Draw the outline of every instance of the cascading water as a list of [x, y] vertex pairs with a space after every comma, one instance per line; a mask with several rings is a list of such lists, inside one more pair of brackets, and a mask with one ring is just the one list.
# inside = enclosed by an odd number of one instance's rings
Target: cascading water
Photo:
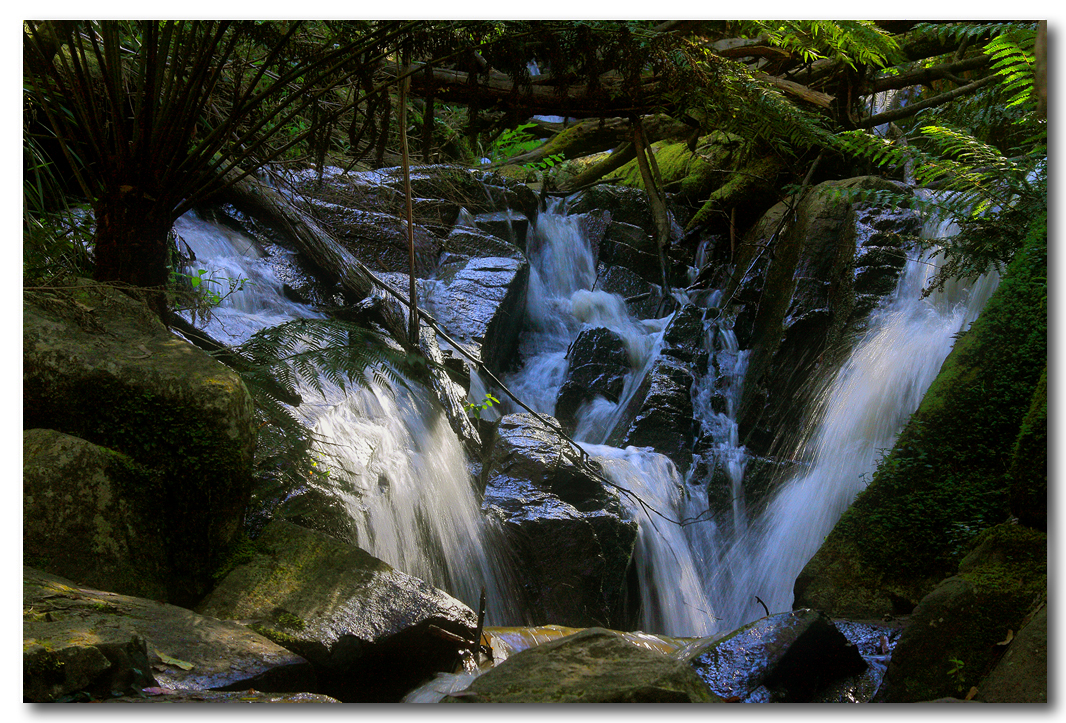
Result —
[[[856, 495], [867, 484], [881, 454], [891, 448], [898, 433], [919, 404], [953, 345], [955, 336], [976, 318], [999, 281], [995, 276], [984, 277], [971, 287], [955, 283], [923, 300], [921, 292], [937, 269], [925, 255], [910, 258], [894, 294], [873, 313], [868, 330], [819, 396], [804, 440], [793, 457], [805, 463], [806, 471], [787, 482], [752, 526], [735, 541], [710, 583], [727, 624], [737, 626], [762, 615], [755, 596], [763, 600], [772, 613], [791, 609], [793, 582]], [[942, 227], [935, 237], [947, 235]]]
[[714, 619], [693, 553], [684, 529], [671, 521], [684, 517], [689, 510], [684, 485], [673, 463], [660, 453], [631, 447], [623, 450], [603, 444], [654, 361], [668, 318], [638, 322], [629, 315], [622, 297], [594, 289], [596, 260], [577, 218], [550, 211], [539, 216], [528, 253], [531, 266], [527, 308], [527, 329], [519, 350], [526, 364], [505, 380], [509, 387], [536, 411], [551, 415], [568, 366], [567, 351], [583, 328], [604, 327], [620, 335], [626, 348], [630, 366], [618, 403], [599, 398], [577, 411], [575, 439], [600, 463], [611, 482], [641, 498], [647, 508], [626, 495], [622, 498], [639, 524], [636, 557], [643, 606], [642, 625], [646, 630], [673, 635], [701, 635], [711, 631]]
[[[489, 622], [509, 625], [519, 620], [512, 595], [503, 588], [501, 566], [494, 556], [499, 547], [481, 514], [460, 443], [434, 399], [417, 385], [382, 385], [372, 380], [368, 390], [351, 384], [346, 392], [327, 383], [325, 399], [312, 389], [300, 389], [304, 401], [296, 412], [317, 435], [316, 452], [319, 459], [332, 461], [330, 473], [314, 475], [328, 496], [342, 500], [351, 516], [354, 541], [375, 556], [446, 591], [476, 609], [482, 587], [486, 589]], [[310, 307], [287, 300], [282, 293], [282, 285], [254, 242], [238, 232], [190, 213], [178, 220], [174, 229], [195, 253], [192, 273], [205, 269], [204, 277], [246, 279], [242, 288], [225, 299], [205, 329], [217, 339], [233, 344], [243, 341], [260, 329], [296, 318], [322, 317]]]
[[[721, 292], [706, 292], [696, 303], [706, 309], [703, 344], [714, 361], [691, 390], [702, 442], [696, 457], [722, 468], [732, 484], [732, 520], [707, 520], [707, 491], [682, 477], [669, 459], [648, 449], [618, 449], [604, 444], [657, 356], [669, 318], [640, 321], [631, 318], [621, 297], [595, 289], [596, 261], [577, 219], [551, 210], [540, 215], [529, 239], [530, 274], [526, 329], [520, 346], [524, 367], [506, 378], [507, 385], [536, 411], [551, 415], [567, 370], [567, 351], [582, 329], [603, 326], [622, 336], [631, 366], [618, 403], [599, 398], [577, 411], [575, 439], [600, 462], [610, 481], [640, 498], [622, 496], [640, 527], [635, 555], [643, 606], [641, 626], [650, 632], [695, 637], [735, 627], [762, 615], [756, 594], [774, 611], [790, 609], [793, 580], [859, 490], [920, 400], [952, 345], [954, 335], [973, 321], [996, 284], [986, 279], [971, 289], [956, 285], [923, 301], [919, 293], [934, 269], [926, 259], [911, 260], [897, 290], [871, 317], [868, 330], [820, 396], [806, 443], [794, 453], [806, 471], [785, 484], [760, 517], [749, 524], [743, 514], [742, 480], [747, 455], [738, 442], [735, 415], [749, 352], [739, 349], [728, 320], [717, 311]], [[519, 624], [523, 618], [505, 584], [494, 532], [483, 520], [459, 441], [431, 396], [417, 385], [330, 391], [324, 401], [305, 389], [300, 412], [325, 441], [321, 456], [339, 458], [330, 479], [319, 482], [348, 507], [356, 542], [389, 563], [474, 604], [483, 585], [488, 591], [489, 624]], [[286, 300], [277, 280], [251, 240], [189, 214], [176, 228], [197, 254], [197, 265], [210, 273], [249, 279], [244, 289], [228, 298], [207, 329], [215, 337], [235, 344], [265, 326], [293, 318], [318, 316], [312, 308]], [[489, 391], [475, 373], [470, 392], [475, 399]], [[683, 528], [670, 520], [701, 519]], [[500, 411], [518, 411], [505, 398]]]

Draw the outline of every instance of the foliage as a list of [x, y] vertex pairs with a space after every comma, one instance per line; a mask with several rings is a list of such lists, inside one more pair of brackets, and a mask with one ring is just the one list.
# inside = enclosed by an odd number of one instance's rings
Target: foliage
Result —
[[492, 408], [495, 404], [499, 404], [501, 401], [490, 393], [486, 393], [484, 399], [479, 403], [468, 401], [463, 405], [469, 416], [479, 419], [484, 412]]
[[880, 67], [894, 64], [902, 59], [898, 43], [894, 37], [871, 21], [840, 21], [801, 20], [797, 21], [748, 21], [740, 23], [743, 36], [758, 37], [773, 46], [781, 48], [797, 56], [805, 63], [827, 58], [841, 62], [853, 69], [860, 65]]
[[313, 449], [315, 438], [292, 407], [280, 400], [279, 387], [291, 397], [297, 397], [297, 389], [310, 389], [326, 398], [328, 385], [334, 385], [343, 391], [350, 382], [367, 389], [373, 381], [407, 384], [398, 371], [406, 361], [406, 356], [378, 334], [352, 323], [334, 319], [300, 319], [261, 330], [231, 350], [241, 358], [242, 364], [234, 365], [252, 396], [258, 421], [258, 433], [255, 462], [256, 488], [253, 493], [258, 505], [269, 506], [304, 486], [313, 475], [329, 476], [328, 461], [318, 459]]

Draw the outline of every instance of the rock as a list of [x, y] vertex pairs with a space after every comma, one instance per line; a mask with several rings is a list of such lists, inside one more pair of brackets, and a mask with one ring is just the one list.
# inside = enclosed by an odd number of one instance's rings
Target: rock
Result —
[[576, 627], [606, 624], [623, 630], [637, 610], [635, 605], [626, 606], [627, 571], [636, 540], [637, 525], [623, 507], [616, 493], [609, 489], [581, 463], [579, 454], [562, 438], [530, 414], [510, 414], [499, 420], [484, 468], [485, 484], [483, 510], [498, 521], [515, 557], [514, 569], [525, 599], [523, 605], [533, 624], [557, 624]]
[[[779, 237], [773, 238], [786, 211], [784, 202], [770, 209], [748, 235], [738, 251], [737, 272], [767, 263], [765, 274], [753, 269], [739, 281], [738, 301], [758, 311], [750, 318], [738, 318], [738, 340], [742, 338], [753, 348], [738, 417], [743, 441], [754, 454], [767, 455], [773, 440], [773, 431], [797, 426], [808, 399], [809, 379], [827, 360], [822, 356], [832, 349], [865, 318], [865, 314], [854, 315], [857, 291], [867, 295], [866, 312], [882, 294], [891, 292], [901, 267], [898, 256], [886, 257], [888, 249], [898, 253], [903, 246], [899, 238], [915, 231], [917, 220], [913, 213], [895, 210], [881, 212], [864, 205], [850, 203], [838, 194], [847, 189], [901, 189], [899, 185], [876, 176], [821, 183], [810, 191], [797, 208], [795, 221]], [[869, 254], [879, 248], [881, 255], [855, 259], [859, 247]], [[772, 244], [772, 260], [761, 250]], [[750, 278], [753, 272], [763, 276], [761, 283]]]
[[[977, 547], [960, 563], [959, 574], [944, 581], [923, 598], [913, 612], [894, 651], [876, 700], [886, 702], [914, 702], [949, 696], [963, 696], [974, 686], [980, 686], [982, 677], [1005, 651], [1002, 642], [1011, 639], [1015, 631], [1020, 631], [1028, 615], [1047, 596], [1045, 533], [1006, 523], [984, 533]], [[1040, 678], [1030, 678], [1024, 695], [1031, 697], [1041, 695], [1034, 688]], [[1011, 688], [1003, 675], [998, 695], [1010, 695]], [[1025, 664], [1039, 666], [1039, 660], [1030, 660]], [[1046, 701], [1046, 664], [1043, 696]], [[1039, 624], [1032, 633], [1039, 636]]]
[[325, 695], [310, 693], [270, 693], [253, 689], [229, 692], [215, 691], [189, 691], [154, 688], [137, 697], [127, 696], [109, 699], [101, 702], [112, 704], [126, 704], [130, 703], [149, 704], [200, 703], [261, 703], [284, 704], [311, 703], [341, 703], [336, 699]]
[[978, 686], [977, 701], [992, 703], [1047, 703], [1048, 655], [1048, 609], [1045, 601], [1012, 639], [1002, 657], [989, 674]]
[[123, 454], [53, 430], [34, 429], [23, 431], [23, 558], [26, 563], [42, 567], [100, 589], [118, 590], [159, 599], [166, 599], [170, 574], [168, 556], [158, 519], [158, 499], [152, 492], [159, 483], [155, 475]]
[[701, 374], [706, 373], [710, 353], [703, 347], [706, 336], [703, 320], [703, 310], [692, 304], [687, 304], [677, 311], [663, 332], [662, 347], [661, 353], [672, 357], [686, 364], [694, 371]]
[[477, 678], [466, 690], [446, 696], [442, 702], [449, 703], [668, 703], [687, 702], [698, 703], [721, 702], [707, 687], [690, 667], [668, 656], [639, 647], [610, 630], [590, 628], [573, 635], [519, 652]]
[[[187, 605], [205, 593], [212, 574], [240, 531], [250, 492], [251, 465], [255, 436], [252, 399], [238, 376], [230, 369], [167, 330], [145, 305], [110, 287], [84, 281], [64, 291], [25, 293], [23, 312], [23, 424], [26, 429], [52, 429], [120, 453], [154, 473], [154, 484], [135, 493], [142, 499], [151, 499], [150, 518], [136, 524], [157, 526], [159, 543], [165, 548], [169, 567], [166, 600]], [[70, 550], [36, 548], [27, 562], [51, 571], [49, 559], [70, 556]], [[80, 549], [91, 549], [87, 539]]]
[[654, 238], [638, 226], [613, 220], [608, 228], [601, 243], [599, 260], [610, 266], [618, 265], [628, 269], [648, 283], [662, 283], [662, 272]]
[[618, 402], [624, 386], [626, 376], [630, 369], [628, 356], [623, 339], [616, 333], [602, 327], [582, 330], [568, 351], [569, 365], [555, 405], [555, 415], [565, 428], [572, 430], [576, 422], [576, 414], [581, 406], [600, 396], [612, 402]]
[[247, 621], [251, 628], [309, 660], [315, 667], [321, 692], [346, 702], [394, 702], [426, 678], [439, 671], [450, 672], [457, 659], [456, 645], [432, 632], [435, 627], [471, 640], [477, 623], [475, 613], [449, 595], [395, 569], [358, 548], [286, 522], [276, 521], [267, 525], [256, 542], [257, 553], [251, 560], [237, 566], [199, 606], [200, 613], [224, 619]]
[[435, 276], [435, 281], [429, 284], [421, 301], [426, 310], [434, 316], [448, 334], [481, 359], [493, 373], [500, 374], [512, 364], [524, 323], [526, 294], [529, 275], [529, 264], [523, 258], [497, 257], [463, 259], [459, 257], [442, 265]]
[[[407, 273], [410, 267], [410, 252], [406, 220], [399, 216], [322, 202], [315, 199], [308, 199], [303, 204], [328, 230], [337, 243], [365, 264], [373, 272], [400, 272]], [[442, 248], [440, 239], [423, 226], [413, 225], [413, 236], [415, 251], [415, 276], [424, 279], [436, 268]]]
[[208, 619], [183, 608], [137, 597], [121, 595], [82, 586], [60, 577], [23, 567], [24, 698], [38, 703], [86, 693], [98, 699], [139, 692], [143, 687], [158, 686], [189, 691], [210, 689], [225, 690], [256, 688], [261, 691], [314, 691], [316, 684], [314, 672], [308, 662], [237, 623]]
[[627, 310], [635, 319], [658, 319], [672, 312], [677, 305], [672, 296], [663, 298], [661, 287], [645, 280], [623, 266], [602, 266], [598, 275], [597, 289], [622, 296], [625, 300]]
[[863, 672], [868, 665], [858, 651], [824, 614], [804, 608], [763, 618], [689, 650], [686, 659], [714, 693], [724, 699], [737, 699], [741, 702], [809, 702], [819, 690], [833, 681]]
[[[690, 392], [694, 379], [693, 374], [685, 364], [670, 356], [662, 355], [656, 360], [629, 407], [638, 409], [618, 446], [650, 447], [672, 460], [683, 476], [692, 463], [692, 452], [695, 432]], [[620, 424], [615, 430], [626, 428]]]

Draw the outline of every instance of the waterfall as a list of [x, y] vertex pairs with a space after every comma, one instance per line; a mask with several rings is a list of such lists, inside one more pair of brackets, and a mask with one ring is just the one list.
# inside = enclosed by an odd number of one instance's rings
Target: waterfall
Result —
[[[350, 516], [353, 540], [362, 548], [400, 570], [431, 583], [476, 609], [482, 587], [486, 587], [488, 619], [493, 625], [520, 622], [514, 601], [503, 582], [502, 564], [496, 557], [499, 536], [484, 520], [459, 441], [432, 395], [417, 385], [382, 384], [370, 379], [368, 389], [351, 384], [346, 391], [324, 381], [326, 397], [307, 387], [300, 390], [304, 401], [295, 412], [316, 435], [315, 456], [329, 468], [313, 475], [311, 485], [319, 487], [329, 498], [340, 500]], [[205, 331], [228, 344], [240, 343], [260, 329], [296, 318], [322, 318], [312, 307], [287, 300], [282, 293], [283, 286], [255, 242], [234, 230], [190, 213], [177, 220], [175, 231], [194, 253], [193, 275], [203, 268], [205, 278], [244, 279], [246, 283], [215, 309]]]
[[[867, 332], [856, 343], [851, 354], [818, 395], [803, 440], [792, 456], [804, 463], [804, 471], [787, 481], [759, 518], [733, 544], [711, 582], [720, 609], [730, 625], [737, 626], [763, 615], [755, 596], [763, 600], [771, 612], [791, 610], [794, 581], [856, 495], [867, 485], [882, 454], [890, 450], [899, 432], [920, 403], [952, 347], [957, 334], [975, 320], [998, 283], [996, 275], [985, 276], [971, 287], [957, 282], [923, 300], [921, 292], [938, 267], [927, 255], [911, 255], [894, 293], [873, 312]], [[934, 237], [946, 236], [951, 230], [941, 228]]]
[[527, 330], [519, 348], [524, 365], [504, 380], [510, 388], [536, 411], [551, 415], [568, 367], [567, 350], [584, 328], [605, 327], [622, 337], [630, 366], [618, 403], [599, 398], [578, 411], [574, 439], [601, 464], [609, 480], [641, 499], [643, 505], [628, 494], [621, 497], [639, 527], [635, 556], [643, 607], [641, 626], [649, 632], [691, 636], [708, 634], [713, 628], [714, 617], [696, 558], [701, 546], [692, 544], [686, 529], [674, 523], [692, 513], [691, 500], [674, 464], [666, 457], [647, 449], [620, 449], [603, 444], [656, 358], [668, 318], [641, 321], [631, 318], [620, 296], [594, 290], [596, 261], [578, 218], [563, 215], [557, 205], [539, 216], [529, 244], [530, 278], [527, 302]]

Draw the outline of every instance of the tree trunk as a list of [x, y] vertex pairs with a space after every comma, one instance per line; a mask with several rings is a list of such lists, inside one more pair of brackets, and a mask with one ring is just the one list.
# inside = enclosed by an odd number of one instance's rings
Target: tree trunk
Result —
[[103, 199], [94, 208], [97, 226], [94, 242], [94, 279], [103, 282], [112, 282], [146, 290], [146, 301], [156, 314], [165, 321], [167, 308], [164, 290], [168, 282], [169, 234], [173, 224], [173, 217], [166, 205], [145, 196], [127, 192], [118, 197]]

